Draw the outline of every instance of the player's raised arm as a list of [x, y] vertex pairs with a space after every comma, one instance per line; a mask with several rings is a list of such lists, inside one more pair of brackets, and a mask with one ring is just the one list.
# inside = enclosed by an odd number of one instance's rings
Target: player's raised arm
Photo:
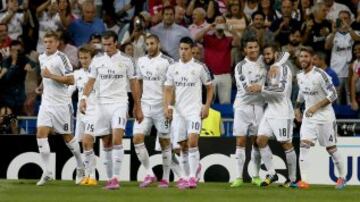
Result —
[[277, 58], [274, 64], [276, 66], [280, 66], [286, 63], [290, 56], [291, 55], [287, 52], [278, 52], [276, 58]]

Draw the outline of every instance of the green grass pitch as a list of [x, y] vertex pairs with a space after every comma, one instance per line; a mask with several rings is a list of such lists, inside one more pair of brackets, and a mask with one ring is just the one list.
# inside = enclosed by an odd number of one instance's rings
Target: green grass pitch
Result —
[[175, 188], [173, 183], [171, 188], [165, 189], [160, 189], [155, 186], [143, 189], [138, 188], [138, 183], [134, 182], [123, 182], [120, 189], [113, 191], [103, 190], [101, 186], [89, 187], [77, 186], [71, 181], [53, 181], [42, 187], [37, 187], [34, 180], [0, 180], [0, 202], [58, 202], [103, 202], [118, 201], [157, 202], [164, 201], [168, 202], [179, 201], [183, 202], [191, 201], [200, 202], [204, 201], [208, 202], [221, 201], [223, 202], [232, 201], [242, 202], [247, 201], [257, 201], [276, 202], [280, 201], [311, 202], [329, 201], [344, 202], [349, 201], [353, 202], [360, 201], [360, 186], [348, 186], [342, 190], [335, 190], [333, 186], [327, 186], [313, 185], [309, 190], [300, 190], [278, 187], [278, 185], [274, 185], [264, 188], [257, 187], [250, 184], [246, 184], [240, 188], [230, 188], [228, 183], [200, 183], [197, 189], [191, 190], [180, 190]]

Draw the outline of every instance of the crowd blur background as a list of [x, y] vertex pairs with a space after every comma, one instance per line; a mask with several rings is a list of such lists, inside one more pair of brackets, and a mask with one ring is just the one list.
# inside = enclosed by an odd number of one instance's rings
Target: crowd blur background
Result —
[[0, 133], [18, 133], [22, 131], [17, 126], [16, 116], [36, 116], [41, 99], [41, 91], [38, 87], [41, 81], [38, 57], [44, 50], [41, 38], [47, 30], [58, 31], [60, 38], [59, 50], [67, 54], [75, 70], [80, 68], [77, 53], [79, 46], [89, 43], [101, 52], [101, 33], [107, 30], [114, 30], [119, 36], [119, 49], [134, 59], [146, 55], [145, 36], [150, 33], [158, 35], [161, 41], [161, 51], [177, 61], [179, 41], [184, 36], [191, 36], [196, 42], [193, 52], [195, 58], [204, 62], [215, 76], [216, 94], [213, 107], [219, 110], [224, 117], [231, 116], [231, 105], [237, 92], [233, 77], [235, 65], [244, 58], [241, 40], [246, 35], [257, 36], [261, 46], [267, 43], [277, 43], [282, 50], [290, 53], [288, 64], [291, 68], [294, 77], [292, 98], [295, 102], [297, 93], [296, 74], [300, 71], [297, 59], [301, 46], [311, 46], [316, 52], [314, 59], [315, 65], [325, 70], [331, 77], [333, 82], [338, 90], [339, 98], [334, 106], [338, 118], [358, 118], [358, 109], [360, 90], [359, 76], [360, 70], [360, 0], [345, 0], [341, 1], [327, 0], [0, 0]]

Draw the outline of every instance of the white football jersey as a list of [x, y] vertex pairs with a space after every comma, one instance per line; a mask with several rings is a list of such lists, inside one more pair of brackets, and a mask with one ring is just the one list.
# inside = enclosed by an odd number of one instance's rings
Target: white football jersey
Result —
[[265, 67], [261, 65], [262, 63], [262, 59], [260, 56], [256, 62], [255, 62], [245, 58], [239, 63], [236, 65], [234, 73], [237, 88], [237, 92], [236, 97], [234, 103], [234, 107], [238, 107], [242, 105], [256, 104], [260, 105], [264, 104], [264, 100], [260, 93], [250, 93], [246, 91], [247, 87], [252, 84], [257, 84], [264, 85], [266, 76], [266, 71]]
[[94, 57], [92, 62], [90, 65], [90, 73], [89, 77], [95, 78], [98, 83], [97, 101], [101, 104], [118, 103], [128, 102], [127, 88], [128, 82], [127, 84], [128, 79], [134, 79], [136, 78], [134, 66], [132, 59], [119, 51], [111, 57], [105, 53]]
[[170, 64], [174, 63], [174, 60], [169, 57], [164, 55], [161, 52], [159, 55], [153, 58], [149, 58], [148, 56], [144, 56], [139, 58], [136, 64], [136, 74], [138, 78], [143, 80], [143, 85], [142, 96], [141, 101], [144, 103], [152, 106], [157, 105], [161, 105], [162, 107], [163, 101], [163, 88], [166, 78], [166, 73]]
[[[42, 79], [43, 84], [43, 88], [42, 100], [41, 105], [58, 105], [69, 104], [71, 103], [71, 99], [68, 93], [68, 85], [60, 83], [51, 79], [47, 78]], [[54, 54], [50, 55], [46, 55], [46, 53], [41, 54], [39, 57], [40, 66], [41, 70], [46, 68], [53, 74], [61, 76], [65, 76], [72, 75], [73, 69], [69, 60], [65, 54], [57, 50]]]
[[181, 60], [169, 66], [166, 76], [166, 80], [165, 85], [175, 87], [175, 106], [176, 112], [180, 113], [180, 115], [185, 117], [191, 115], [200, 116], [202, 104], [202, 84], [207, 85], [211, 85], [213, 79], [212, 75], [208, 69], [205, 64], [193, 59], [188, 62], [184, 64]]
[[344, 34], [339, 32], [335, 33], [331, 55], [330, 67], [335, 71], [339, 78], [343, 78], [348, 77], [348, 70], [352, 57], [352, 47], [354, 43], [354, 41], [349, 33]]
[[297, 79], [299, 87], [298, 102], [305, 102], [305, 110], [303, 118], [304, 120], [316, 122], [331, 122], [335, 120], [335, 114], [331, 104], [324, 107], [315, 112], [312, 117], [306, 117], [305, 112], [311, 107], [316, 104], [320, 101], [326, 98], [331, 102], [334, 102], [337, 98], [336, 90], [329, 75], [326, 74], [321, 68], [314, 67], [307, 73], [302, 72], [297, 75]]
[[[79, 111], [79, 106], [81, 98], [82, 97], [84, 88], [89, 79], [90, 71], [83, 68], [79, 69], [74, 71], [74, 85], [72, 86], [70, 86], [70, 88], [74, 88], [73, 87], [78, 90], [78, 113]], [[97, 82], [95, 82], [93, 89], [88, 97], [87, 102], [87, 111], [95, 111], [96, 99], [97, 86]], [[70, 95], [72, 94], [73, 90], [72, 90]]]
[[278, 68], [279, 71], [275, 78], [270, 78], [267, 76], [265, 84], [261, 92], [267, 104], [264, 114], [264, 116], [268, 118], [279, 119], [294, 119], [294, 113], [292, 104], [291, 100], [292, 82], [292, 74], [290, 69], [287, 65], [283, 65]]
[[[236, 97], [234, 103], [234, 107], [238, 107], [242, 105], [256, 104], [257, 105], [263, 105], [264, 103], [263, 97], [258, 93], [249, 93], [245, 91], [247, 87], [252, 84], [257, 84], [264, 85], [266, 78], [266, 73], [267, 71], [265, 67], [264, 59], [261, 54], [256, 61], [251, 61], [246, 57], [236, 65], [234, 73], [235, 81], [236, 81], [237, 91]], [[280, 52], [277, 60], [275, 61], [274, 66], [280, 66], [285, 63], [288, 59], [290, 55], [288, 52]]]

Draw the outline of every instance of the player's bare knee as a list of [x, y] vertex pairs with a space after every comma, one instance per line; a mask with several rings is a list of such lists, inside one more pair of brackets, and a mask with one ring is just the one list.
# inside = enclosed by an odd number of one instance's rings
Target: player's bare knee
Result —
[[88, 151], [89, 149], [90, 151], [93, 147], [94, 140], [92, 136], [90, 135], [84, 135], [82, 142], [83, 142], [83, 146], [84, 150]]
[[334, 146], [326, 147], [327, 152], [331, 155], [332, 154], [336, 152], [337, 150], [337, 148], [335, 144]]
[[111, 148], [112, 146], [112, 139], [111, 135], [106, 135], [108, 136], [103, 136], [102, 139], [103, 144], [104, 148]]
[[71, 141], [74, 137], [73, 135], [69, 134], [63, 134], [62, 136], [65, 142], [67, 143]]
[[47, 138], [50, 132], [50, 129], [47, 127], [38, 127], [37, 130], [36, 137], [39, 138]]
[[256, 142], [258, 146], [258, 147], [262, 148], [266, 147], [268, 140], [267, 142], [268, 138], [264, 135], [259, 135], [256, 140]]
[[293, 144], [289, 141], [287, 142], [280, 142], [281, 145], [284, 151], [288, 151], [293, 149]]
[[246, 137], [240, 136], [238, 137], [236, 137], [236, 146], [245, 147], [246, 145]]
[[133, 137], [133, 143], [135, 144], [139, 144], [144, 143], [144, 135], [140, 134], [135, 134]]
[[302, 140], [300, 143], [300, 147], [306, 148], [310, 149], [309, 148], [314, 145], [311, 141], [307, 140]]
[[159, 141], [161, 149], [163, 150], [168, 148], [170, 144], [170, 139], [163, 138], [159, 138]]

